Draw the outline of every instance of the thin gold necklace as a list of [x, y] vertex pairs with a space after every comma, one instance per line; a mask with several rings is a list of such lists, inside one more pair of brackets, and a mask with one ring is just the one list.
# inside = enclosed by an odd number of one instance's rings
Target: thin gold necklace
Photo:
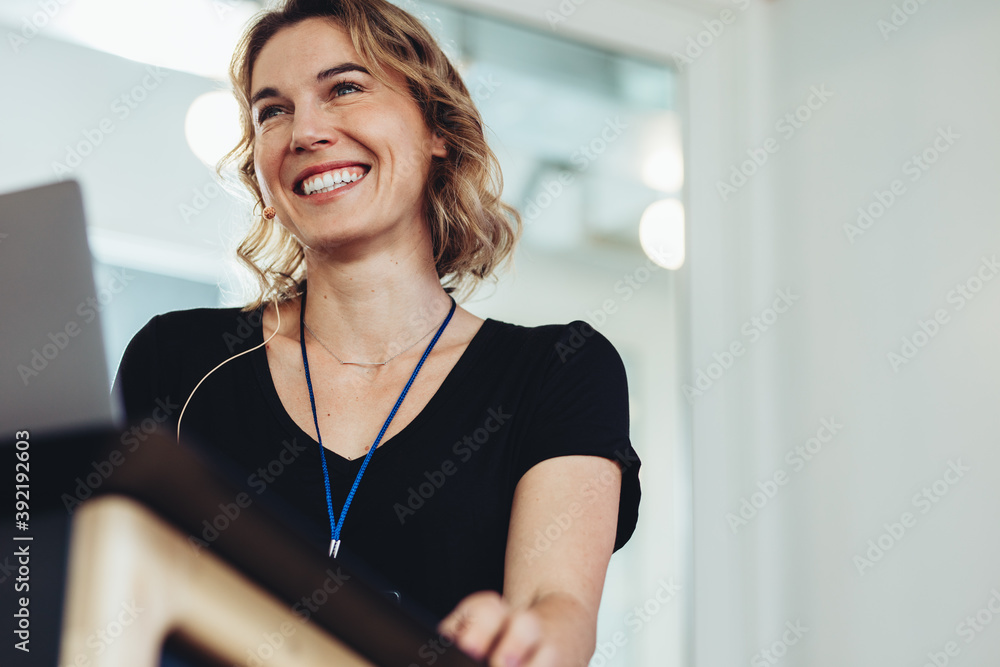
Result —
[[437, 329], [439, 325], [436, 325], [419, 339], [415, 341], [408, 347], [382, 362], [368, 362], [346, 361], [341, 360], [320, 338], [308, 325], [304, 323], [306, 329], [328, 353], [332, 355], [340, 364], [345, 365], [378, 366], [384, 366], [397, 357], [411, 349]]

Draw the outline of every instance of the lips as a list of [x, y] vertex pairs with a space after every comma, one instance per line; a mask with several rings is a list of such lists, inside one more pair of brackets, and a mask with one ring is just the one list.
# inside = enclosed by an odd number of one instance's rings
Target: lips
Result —
[[330, 192], [352, 184], [364, 178], [371, 167], [362, 163], [348, 162], [328, 163], [311, 167], [301, 172], [297, 178], [293, 187], [294, 192], [302, 196], [308, 196]]

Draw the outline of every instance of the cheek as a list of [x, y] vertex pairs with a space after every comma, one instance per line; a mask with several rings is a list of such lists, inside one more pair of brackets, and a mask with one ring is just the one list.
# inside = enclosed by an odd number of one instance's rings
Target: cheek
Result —
[[430, 147], [428, 142], [424, 142], [420, 136], [408, 135], [398, 137], [393, 152], [396, 163], [396, 170], [398, 174], [409, 182], [416, 184], [422, 184], [426, 177], [429, 170], [430, 156]]
[[255, 171], [259, 185], [263, 193], [269, 194], [272, 188], [270, 187], [271, 183], [276, 183], [279, 175], [277, 171], [278, 167], [274, 157], [274, 152], [268, 149], [268, 145], [266, 141], [259, 140], [255, 145], [254, 154], [254, 165]]
[[270, 200], [270, 190], [267, 185], [267, 180], [265, 176], [265, 169], [261, 163], [259, 155], [255, 151], [254, 160], [254, 173], [258, 186], [265, 201]]
[[428, 172], [433, 147], [431, 134], [427, 129], [422, 118], [416, 110], [407, 108], [393, 108], [375, 118], [367, 117], [362, 125], [358, 127], [357, 139], [379, 153], [375, 147], [380, 145], [391, 161], [393, 171], [398, 177], [410, 180], [422, 180]]

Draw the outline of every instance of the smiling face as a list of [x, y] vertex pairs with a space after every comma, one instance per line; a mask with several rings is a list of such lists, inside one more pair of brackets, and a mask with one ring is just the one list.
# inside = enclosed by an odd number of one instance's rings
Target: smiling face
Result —
[[278, 219], [308, 249], [336, 248], [353, 241], [379, 239], [389, 243], [402, 242], [427, 233], [424, 218], [424, 189], [432, 158], [447, 156], [444, 139], [434, 134], [427, 126], [401, 75], [390, 72], [392, 87], [383, 84], [362, 66], [347, 31], [327, 19], [311, 18], [279, 31], [262, 48], [253, 68], [251, 80], [255, 171], [265, 203], [276, 208]]

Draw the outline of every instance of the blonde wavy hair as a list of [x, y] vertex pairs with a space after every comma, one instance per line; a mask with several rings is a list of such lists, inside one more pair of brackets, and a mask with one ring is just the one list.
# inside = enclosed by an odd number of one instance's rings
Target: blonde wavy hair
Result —
[[254, 129], [250, 103], [252, 71], [257, 58], [268, 40], [282, 29], [314, 17], [327, 18], [347, 31], [364, 65], [380, 82], [390, 85], [388, 71], [401, 73], [428, 127], [446, 140], [447, 158], [433, 158], [425, 187], [425, 216], [430, 227], [437, 273], [447, 291], [466, 295], [508, 258], [522, 230], [520, 214], [500, 199], [503, 183], [499, 164], [485, 137], [482, 120], [462, 79], [427, 29], [412, 15], [384, 0], [287, 0], [279, 8], [258, 13], [241, 38], [230, 65], [230, 79], [239, 104], [242, 136], [237, 146], [219, 162], [218, 172], [234, 164], [240, 179], [256, 199], [255, 222], [237, 249], [238, 258], [251, 270], [259, 285], [259, 295], [244, 310], [254, 310], [270, 299], [281, 301], [296, 297], [306, 272], [303, 247], [287, 229], [256, 214], [264, 207], [254, 165]]

